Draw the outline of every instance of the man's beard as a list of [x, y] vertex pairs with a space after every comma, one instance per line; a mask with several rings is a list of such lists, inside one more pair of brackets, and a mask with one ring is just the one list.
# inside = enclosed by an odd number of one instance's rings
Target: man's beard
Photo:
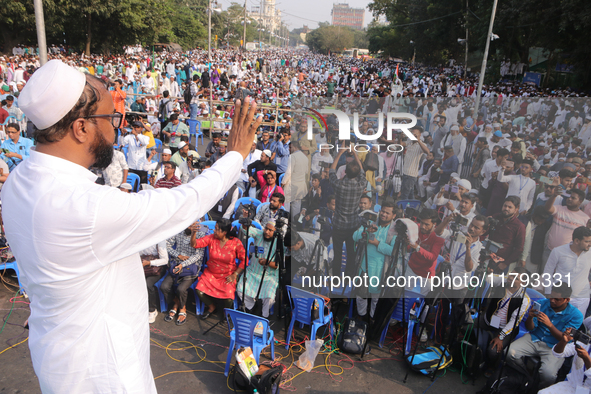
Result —
[[102, 170], [106, 168], [111, 164], [114, 153], [113, 147], [98, 130], [95, 133], [95, 137], [90, 148], [90, 153], [94, 155], [95, 159], [94, 167]]
[[515, 214], [509, 213], [505, 213], [504, 211], [500, 212], [502, 213], [502, 217], [506, 219], [507, 219], [513, 216]]

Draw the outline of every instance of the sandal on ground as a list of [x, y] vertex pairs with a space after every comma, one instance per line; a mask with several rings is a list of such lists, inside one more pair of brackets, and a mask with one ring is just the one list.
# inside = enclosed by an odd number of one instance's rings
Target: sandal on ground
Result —
[[[187, 316], [186, 312], [179, 312], [177, 320], [175, 324], [178, 326], [182, 325], [186, 323]], [[182, 320], [179, 319], [182, 317], [184, 317], [184, 319]]]
[[177, 311], [173, 309], [172, 309], [164, 316], [164, 320], [165, 322], [169, 322], [173, 321], [175, 314], [176, 316]]

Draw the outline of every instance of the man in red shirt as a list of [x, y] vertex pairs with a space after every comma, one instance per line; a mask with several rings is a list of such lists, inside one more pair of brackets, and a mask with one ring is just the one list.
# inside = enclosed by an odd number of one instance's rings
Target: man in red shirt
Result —
[[[444, 244], [444, 239], [438, 236], [434, 231], [438, 221], [438, 216], [437, 211], [430, 209], [425, 209], [419, 213], [419, 235], [417, 243], [408, 242], [410, 252], [412, 252], [409, 259], [408, 264], [407, 276], [420, 276], [424, 278], [435, 276], [435, 269], [438, 257]], [[421, 293], [426, 295], [430, 290], [430, 285], [422, 286]]]
[[9, 114], [5, 109], [0, 106], [0, 123], [4, 123], [9, 115]]
[[154, 188], [166, 188], [170, 189], [177, 186], [181, 186], [181, 180], [175, 176], [176, 164], [170, 161], [165, 161], [167, 162], [163, 162], [164, 168], [164, 177], [160, 179], [155, 183]]

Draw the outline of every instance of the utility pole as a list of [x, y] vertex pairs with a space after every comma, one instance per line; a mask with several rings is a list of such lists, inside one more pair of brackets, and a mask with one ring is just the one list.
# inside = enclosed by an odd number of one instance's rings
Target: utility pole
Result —
[[477, 117], [481, 100], [482, 88], [487, 62], [488, 52], [489, 50], [492, 33], [498, 0], [494, 0], [488, 31], [483, 59], [479, 78], [479, 82], [477, 90], [477, 95], [474, 110], [474, 116]]
[[468, 53], [468, 1], [470, 0], [466, 0], [466, 5], [465, 24], [465, 28], [466, 32], [465, 39], [465, 59], [464, 78], [464, 83], [466, 82], [467, 76]]
[[244, 9], [244, 16], [243, 25], [244, 23], [243, 30], [243, 50], [245, 50], [246, 46], [246, 23], [247, 23], [246, 19], [247, 1], [248, 0], [245, 0]]
[[47, 50], [45, 28], [44, 17], [42, 0], [34, 0], [34, 5], [36, 25], [38, 43], [39, 51], [39, 56], [41, 67], [47, 62]]
[[211, 0], [209, 0], [208, 3], [208, 68], [211, 67], [211, 21], [212, 5]]

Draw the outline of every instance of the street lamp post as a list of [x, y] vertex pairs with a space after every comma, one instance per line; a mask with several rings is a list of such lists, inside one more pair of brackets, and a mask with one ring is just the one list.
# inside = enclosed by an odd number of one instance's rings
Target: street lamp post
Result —
[[478, 114], [481, 99], [482, 89], [487, 62], [488, 53], [493, 32], [492, 33], [498, 0], [494, 0], [490, 21], [489, 26], [488, 33], [486, 38], [486, 42], [481, 69], [479, 78], [479, 82], [477, 90], [477, 95], [475, 104], [474, 109], [474, 115], [477, 116]]

